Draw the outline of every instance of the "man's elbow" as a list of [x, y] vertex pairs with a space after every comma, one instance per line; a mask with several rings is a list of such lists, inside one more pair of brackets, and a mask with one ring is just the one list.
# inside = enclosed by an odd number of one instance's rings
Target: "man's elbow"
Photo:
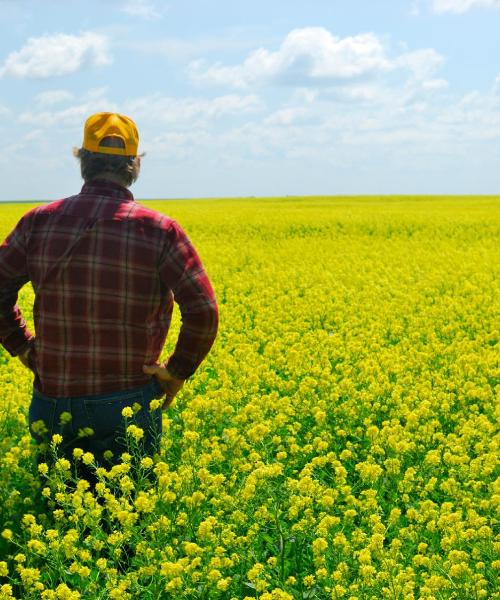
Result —
[[215, 338], [217, 334], [219, 325], [219, 311], [217, 303], [215, 301], [211, 301], [196, 309], [191, 308], [190, 310], [183, 309], [181, 304], [181, 313], [183, 326], [194, 334], [202, 335], [206, 338]]
[[217, 304], [215, 301], [210, 305], [209, 316], [209, 331], [212, 333], [214, 340], [217, 334], [219, 326], [219, 309]]

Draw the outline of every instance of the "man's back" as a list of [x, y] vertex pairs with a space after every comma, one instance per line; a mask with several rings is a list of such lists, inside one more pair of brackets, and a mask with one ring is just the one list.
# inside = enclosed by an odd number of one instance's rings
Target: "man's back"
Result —
[[213, 344], [218, 324], [217, 307], [213, 290], [197, 254], [182, 228], [172, 219], [136, 203], [128, 189], [109, 181], [95, 180], [84, 185], [80, 194], [34, 209], [27, 214], [4, 244], [0, 256], [0, 282], [3, 261], [19, 273], [17, 286], [31, 279], [35, 293], [34, 316], [36, 335], [30, 361], [35, 372], [35, 387], [47, 396], [64, 397], [113, 392], [141, 386], [151, 379], [142, 370], [143, 364], [153, 364], [160, 356], [171, 320], [174, 297], [181, 307], [183, 325], [175, 351], [168, 364], [169, 371], [183, 379], [192, 374]]

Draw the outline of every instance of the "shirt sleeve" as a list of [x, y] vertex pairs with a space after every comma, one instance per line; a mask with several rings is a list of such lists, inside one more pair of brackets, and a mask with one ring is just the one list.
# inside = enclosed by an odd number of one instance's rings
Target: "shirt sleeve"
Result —
[[26, 219], [26, 214], [0, 246], [0, 342], [12, 356], [23, 354], [30, 346], [34, 338], [27, 328], [25, 320], [17, 303], [18, 293], [21, 287], [29, 281], [27, 265], [25, 237]]
[[219, 317], [217, 304], [214, 291], [200, 259], [189, 238], [177, 222], [171, 221], [166, 232], [166, 240], [160, 260], [159, 269], [161, 281], [171, 290], [180, 309], [182, 322], [175, 350], [166, 363], [168, 370], [178, 379], [186, 379], [194, 373], [213, 345], [217, 334]]

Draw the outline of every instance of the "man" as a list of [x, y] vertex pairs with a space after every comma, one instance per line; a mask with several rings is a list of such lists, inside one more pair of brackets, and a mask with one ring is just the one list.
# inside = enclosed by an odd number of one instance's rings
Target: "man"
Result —
[[[30, 210], [20, 221], [0, 247], [0, 342], [12, 356], [17, 356], [34, 374], [34, 387], [29, 414], [30, 432], [43, 450], [54, 433], [62, 434], [63, 441], [59, 448], [66, 457], [79, 455], [73, 449], [80, 448], [94, 455], [96, 464], [116, 464], [125, 448], [125, 424], [137, 423], [144, 432], [131, 428], [135, 442], [148, 452], [157, 451], [161, 432], [161, 412], [149, 409], [152, 400], [164, 397], [162, 408], [167, 409], [186, 380], [192, 376], [213, 345], [218, 327], [218, 309], [213, 289], [196, 251], [180, 225], [171, 218], [137, 204], [128, 188], [139, 177], [138, 130], [131, 118], [113, 113], [97, 113], [88, 118], [85, 124], [82, 148], [75, 151], [85, 183], [79, 194]], [[182, 323], [175, 350], [164, 365], [157, 363], [170, 325], [174, 299], [180, 307]], [[36, 337], [29, 331], [16, 303], [19, 289], [30, 280], [35, 291], [34, 314]]]

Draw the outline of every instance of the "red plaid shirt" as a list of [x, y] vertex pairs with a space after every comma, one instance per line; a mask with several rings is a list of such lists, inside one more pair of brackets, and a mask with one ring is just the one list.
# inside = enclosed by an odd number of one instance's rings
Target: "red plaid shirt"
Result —
[[[35, 373], [34, 387], [48, 396], [61, 397], [96, 394], [119, 391], [147, 384], [151, 377], [143, 373], [142, 365], [156, 363], [163, 348], [171, 320], [174, 298], [180, 307], [182, 324], [175, 349], [166, 364], [174, 376], [184, 380], [193, 374], [209, 351], [215, 339], [218, 326], [218, 309], [213, 289], [197, 253], [183, 229], [172, 219], [136, 203], [130, 190], [102, 179], [84, 185], [80, 194], [34, 208], [24, 216], [0, 247], [0, 342], [12, 356], [22, 354], [30, 348], [29, 361]], [[30, 280], [35, 291], [34, 316], [36, 338], [30, 333], [16, 303], [19, 289]], [[87, 226], [92, 226], [76, 243], [65, 261], [64, 255]]]

